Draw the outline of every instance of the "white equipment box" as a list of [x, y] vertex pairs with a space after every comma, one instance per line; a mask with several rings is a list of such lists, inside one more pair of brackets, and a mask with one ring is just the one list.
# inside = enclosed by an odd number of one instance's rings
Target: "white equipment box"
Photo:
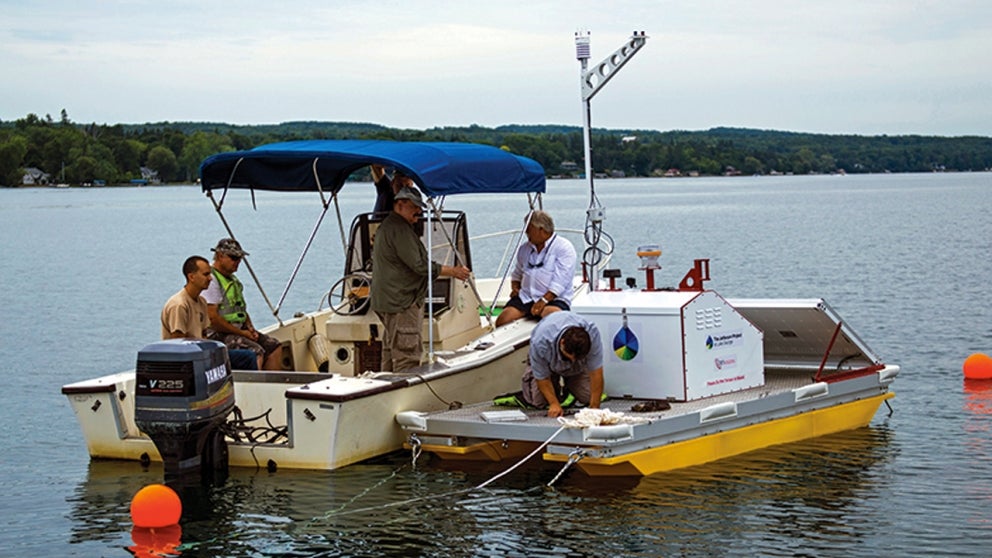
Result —
[[627, 397], [689, 401], [757, 386], [764, 385], [763, 333], [713, 291], [626, 291], [595, 291], [578, 296], [571, 309], [595, 324], [599, 330], [604, 348], [604, 377], [606, 393], [612, 397]]

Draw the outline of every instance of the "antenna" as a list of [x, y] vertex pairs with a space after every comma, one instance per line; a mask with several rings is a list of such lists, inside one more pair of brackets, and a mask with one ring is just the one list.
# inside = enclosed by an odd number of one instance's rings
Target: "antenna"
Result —
[[598, 275], [596, 268], [602, 260], [603, 254], [612, 252], [612, 240], [608, 249], [598, 247], [602, 236], [602, 222], [605, 218], [605, 209], [599, 202], [595, 194], [592, 165], [591, 140], [591, 98], [645, 45], [647, 37], [645, 31], [634, 31], [626, 43], [592, 69], [588, 70], [588, 61], [591, 56], [590, 39], [590, 31], [577, 31], [575, 35], [576, 57], [581, 65], [580, 82], [583, 112], [584, 169], [590, 192], [590, 205], [587, 211], [587, 218], [585, 238], [589, 245], [583, 254], [583, 266], [589, 266], [590, 289], [594, 291]]
[[582, 63], [582, 96], [584, 102], [588, 102], [645, 44], [647, 37], [644, 31], [635, 31], [627, 42], [608, 57], [601, 62], [591, 71], [587, 69], [587, 61], [590, 56], [590, 37], [588, 32], [581, 35], [576, 32], [576, 43], [577, 57]]

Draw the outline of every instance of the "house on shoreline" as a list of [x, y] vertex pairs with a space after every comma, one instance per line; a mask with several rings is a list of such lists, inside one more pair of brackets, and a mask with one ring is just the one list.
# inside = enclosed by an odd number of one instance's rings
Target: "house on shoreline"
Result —
[[45, 172], [40, 169], [33, 167], [29, 167], [25, 169], [22, 179], [22, 185], [27, 186], [48, 186], [51, 182], [51, 178], [50, 174]]

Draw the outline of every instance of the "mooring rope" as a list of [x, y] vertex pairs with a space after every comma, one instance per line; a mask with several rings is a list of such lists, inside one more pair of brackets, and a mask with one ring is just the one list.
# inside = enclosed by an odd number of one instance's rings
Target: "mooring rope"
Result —
[[312, 519], [307, 523], [310, 524], [333, 517], [339, 517], [375, 511], [402, 506], [422, 501], [441, 499], [468, 493], [482, 489], [516, 469], [535, 455], [554, 440], [561, 432], [569, 427], [563, 424], [545, 441], [529, 454], [507, 469], [484, 482], [473, 487], [451, 491], [439, 494], [416, 497], [401, 501], [349, 510], [344, 509], [368, 493], [396, 476], [407, 465], [405, 464], [395, 470], [388, 476], [374, 485], [364, 490], [333, 510], [328, 511], [323, 515]]
[[546, 487], [552, 487], [567, 470], [585, 456], [585, 449], [577, 448], [571, 452], [565, 464], [558, 473], [551, 481], [547, 483]]
[[545, 441], [529, 454], [508, 469], [474, 488], [481, 489], [498, 479], [513, 471], [546, 447], [555, 437], [569, 426], [562, 425]]
[[[410, 462], [397, 468], [386, 477], [360, 492], [336, 508], [310, 520], [307, 525], [332, 518], [371, 512], [408, 505], [417, 502], [442, 499], [482, 490], [515, 470], [542, 451], [565, 429], [625, 423], [630, 424], [642, 424], [650, 421], [644, 418], [628, 416], [621, 412], [615, 412], [608, 409], [598, 409], [584, 408], [570, 418], [559, 417], [560, 426], [553, 434], [527, 455], [508, 468], [476, 486], [436, 494], [421, 496], [401, 501], [347, 510], [348, 507], [369, 493], [397, 476], [399, 472], [408, 466], [415, 469], [416, 461], [422, 450], [419, 438], [412, 443], [412, 458]], [[565, 465], [553, 479], [544, 486], [551, 487], [564, 474], [566, 470], [587, 455], [580, 447], [571, 452]]]

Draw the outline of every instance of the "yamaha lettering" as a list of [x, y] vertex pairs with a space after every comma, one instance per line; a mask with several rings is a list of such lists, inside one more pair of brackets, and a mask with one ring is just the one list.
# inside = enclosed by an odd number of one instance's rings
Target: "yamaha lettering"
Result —
[[213, 368], [209, 370], [205, 373], [208, 384], [212, 384], [222, 380], [227, 376], [227, 370], [226, 365], [222, 364]]

